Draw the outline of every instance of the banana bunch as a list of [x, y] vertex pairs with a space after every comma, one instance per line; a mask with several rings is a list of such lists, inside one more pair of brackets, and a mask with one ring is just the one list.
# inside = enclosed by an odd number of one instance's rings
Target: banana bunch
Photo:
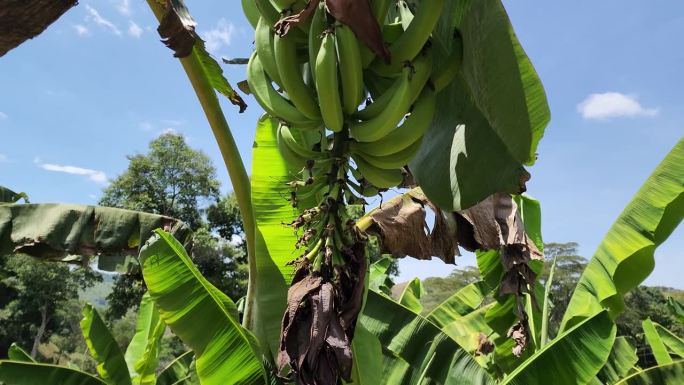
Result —
[[[437, 67], [435, 57], [446, 54], [445, 43], [431, 37], [442, 12], [444, 0], [423, 0], [414, 8], [405, 0], [251, 0], [256, 11], [247, 13], [255, 29], [255, 49], [248, 63], [248, 82], [252, 95], [268, 114], [281, 122], [277, 130], [278, 148], [293, 176], [291, 202], [303, 212], [291, 225], [301, 234], [296, 247], [305, 249], [295, 262], [296, 271], [288, 297], [288, 308], [294, 312], [284, 314], [278, 363], [279, 370], [290, 369], [288, 376], [296, 374], [298, 384], [335, 383], [340, 377], [350, 381], [351, 358], [349, 351], [357, 316], [362, 302], [366, 264], [365, 239], [347, 213], [347, 204], [361, 203], [383, 191], [403, 184], [407, 165], [420, 149], [423, 138], [435, 115], [436, 95], [456, 77], [462, 50], [458, 34], [451, 43], [454, 58], [448, 58], [450, 65]], [[342, 343], [329, 346], [312, 336], [306, 351], [298, 351], [300, 343], [292, 343], [289, 338], [310, 327], [312, 321], [303, 321], [306, 316], [340, 322], [328, 328], [332, 331], [342, 328], [344, 336]], [[373, 30], [381, 34], [384, 50], [380, 54], [377, 47], [352, 20], [360, 14], [339, 16], [345, 1], [350, 4], [368, 1], [370, 15], [365, 16], [376, 24]], [[319, 303], [329, 297], [328, 290], [336, 295], [331, 310], [336, 316], [315, 315], [325, 307]], [[303, 284], [308, 288], [305, 294], [297, 291]], [[324, 359], [329, 361], [325, 365], [312, 365]]]
[[[248, 82], [255, 98], [268, 114], [281, 120], [283, 125], [278, 134], [281, 152], [293, 171], [304, 175], [302, 182], [308, 181], [307, 190], [318, 192], [315, 187], [325, 187], [327, 180], [310, 176], [330, 166], [332, 136], [345, 135], [347, 148], [339, 154], [354, 160], [347, 165], [355, 181], [353, 190], [363, 196], [399, 185], [403, 179], [402, 169], [416, 154], [435, 113], [435, 94], [451, 82], [456, 75], [459, 66], [451, 65], [435, 69], [433, 57], [440, 48], [430, 38], [442, 11], [443, 0], [422, 1], [417, 9], [412, 9], [406, 0], [370, 0], [370, 6], [391, 56], [389, 63], [383, 61], [361, 42], [350, 27], [334, 19], [329, 12], [325, 1], [320, 1], [307, 19], [299, 23], [282, 36], [277, 33], [275, 25], [279, 19], [305, 9], [308, 3], [303, 0], [254, 0], [260, 16], [255, 22], [255, 50], [248, 63]], [[461, 47], [452, 50], [455, 55], [461, 55]]]

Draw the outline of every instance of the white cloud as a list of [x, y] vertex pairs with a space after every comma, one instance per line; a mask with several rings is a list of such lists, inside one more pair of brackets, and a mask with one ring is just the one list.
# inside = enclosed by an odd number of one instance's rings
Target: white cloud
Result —
[[0, 153], [0, 163], [6, 162], [8, 159], [9, 158], [5, 155]]
[[0, 112], [0, 120], [4, 120], [8, 118], [8, 115], [5, 113], [1, 111]]
[[215, 52], [224, 46], [227, 46], [231, 44], [231, 39], [236, 29], [235, 25], [222, 18], [217, 24], [216, 28], [207, 31], [201, 35], [205, 41], [206, 47], [210, 52]]
[[73, 26], [78, 36], [85, 36], [89, 35], [89, 31], [87, 27], [81, 24], [78, 24]]
[[133, 21], [129, 21], [129, 23], [128, 34], [133, 37], [138, 38], [142, 35], [143, 31], [143, 29], [134, 22]]
[[122, 35], [121, 31], [115, 24], [101, 16], [98, 11], [89, 5], [86, 4], [85, 7], [88, 14], [86, 17], [86, 21], [91, 21], [100, 26], [110, 30], [112, 32], [117, 35]]
[[116, 6], [116, 7], [119, 12], [120, 13], [125, 16], [130, 16], [131, 12], [130, 4], [130, 0], [121, 0]]
[[59, 172], [75, 175], [85, 176], [90, 180], [94, 182], [104, 184], [107, 182], [107, 178], [106, 174], [102, 171], [79, 167], [66, 165], [62, 165], [46, 163], [39, 163], [41, 159], [37, 158], [34, 161], [39, 164], [41, 168], [48, 171]]
[[607, 92], [603, 93], [591, 94], [577, 106], [578, 112], [586, 119], [607, 120], [605, 119], [624, 117], [655, 116], [660, 112], [657, 108], [644, 108], [633, 95], [628, 95], [616, 92]]

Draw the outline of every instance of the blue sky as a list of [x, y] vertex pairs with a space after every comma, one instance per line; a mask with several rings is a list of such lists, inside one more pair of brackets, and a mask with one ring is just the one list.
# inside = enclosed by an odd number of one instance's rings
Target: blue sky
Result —
[[[656, 165], [684, 133], [684, 106], [681, 38], [684, 34], [684, 2], [657, 0], [649, 2], [626, 0], [559, 2], [554, 1], [506, 0], [505, 4], [520, 39], [545, 84], [553, 117], [539, 148], [539, 162], [530, 170], [533, 176], [528, 186], [529, 193], [542, 201], [545, 241], [579, 241], [581, 254], [590, 257], [609, 226]], [[230, 189], [229, 180], [213, 137], [181, 67], [161, 43], [155, 29], [157, 25], [145, 3], [139, 0], [84, 0], [40, 36], [0, 58], [0, 174], [0, 184], [29, 193], [33, 202], [95, 203], [107, 181], [127, 168], [126, 155], [144, 152], [150, 139], [170, 130], [185, 135], [192, 146], [204, 150], [215, 162], [224, 190]], [[252, 50], [252, 33], [236, 0], [189, 2], [200, 34], [216, 57], [247, 57]], [[657, 267], [647, 283], [684, 288], [684, 229], [680, 228], [656, 254]], [[246, 99], [250, 106], [244, 115], [224, 101], [224, 107], [241, 152], [249, 168], [254, 124], [261, 111], [255, 101]], [[452, 268], [439, 262], [421, 262], [403, 259], [401, 279], [449, 274]], [[225, 66], [226, 75], [234, 83], [245, 78], [243, 66]], [[472, 264], [472, 257], [463, 257], [458, 264]]]

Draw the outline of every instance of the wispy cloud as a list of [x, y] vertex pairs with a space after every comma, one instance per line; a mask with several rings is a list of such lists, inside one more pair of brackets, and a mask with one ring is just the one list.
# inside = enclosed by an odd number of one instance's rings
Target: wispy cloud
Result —
[[646, 108], [641, 105], [634, 95], [628, 95], [616, 92], [607, 92], [605, 93], [599, 93], [591, 94], [577, 106], [577, 109], [584, 119], [606, 120], [612, 118], [630, 118], [644, 116], [652, 117], [658, 115], [659, 111], [657, 108]]
[[129, 23], [128, 34], [133, 37], [138, 38], [142, 35], [143, 31], [143, 29], [133, 21], [129, 21]]
[[216, 27], [205, 32], [201, 35], [205, 41], [206, 47], [210, 52], [216, 52], [223, 47], [231, 44], [232, 37], [236, 30], [235, 25], [222, 18], [218, 22]]
[[6, 162], [8, 161], [8, 157], [5, 155], [0, 153], [0, 163]]
[[77, 24], [73, 26], [78, 36], [85, 36], [89, 35], [89, 29], [85, 26], [81, 24]]
[[41, 168], [48, 171], [59, 172], [75, 175], [84, 176], [90, 180], [97, 183], [103, 184], [107, 183], [107, 178], [106, 174], [102, 171], [74, 166], [67, 165], [63, 165], [47, 163], [41, 163], [39, 158], [36, 158], [35, 161]]
[[0, 120], [3, 120], [8, 119], [8, 115], [5, 113], [1, 111], [0, 112]]
[[125, 16], [131, 16], [130, 0], [122, 0], [117, 3], [116, 7], [119, 12], [120, 13]]
[[115, 24], [101, 16], [97, 10], [91, 6], [86, 4], [85, 6], [87, 13], [86, 20], [91, 21], [100, 26], [111, 31], [113, 33], [120, 36], [123, 35], [121, 31]]

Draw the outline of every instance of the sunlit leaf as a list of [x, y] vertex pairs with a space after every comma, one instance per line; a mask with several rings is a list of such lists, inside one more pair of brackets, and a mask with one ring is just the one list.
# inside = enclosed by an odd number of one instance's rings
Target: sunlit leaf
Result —
[[83, 318], [80, 322], [80, 326], [87, 346], [92, 356], [98, 362], [97, 370], [101, 377], [107, 381], [110, 385], [131, 385], [131, 380], [123, 354], [109, 329], [95, 309], [90, 304], [86, 304], [83, 310]]
[[166, 325], [162, 320], [149, 294], [145, 293], [140, 303], [137, 314], [135, 333], [127, 348], [124, 356], [132, 381], [133, 385], [153, 385], [156, 380], [156, 373], [161, 340], [166, 329]]
[[420, 301], [421, 297], [425, 294], [425, 290], [421, 281], [419, 278], [414, 278], [406, 284], [402, 293], [398, 301], [402, 305], [418, 315], [423, 311], [423, 307]]
[[503, 380], [502, 385], [544, 385], [548, 384], [561, 385], [584, 385], [594, 378], [607, 360], [615, 339], [616, 328], [608, 313], [604, 311], [588, 319], [562, 334], [529, 358]]
[[250, 332], [241, 326], [235, 316], [236, 309], [234, 303], [204, 278], [193, 264], [182, 245], [168, 233], [157, 229], [157, 235], [148, 241], [140, 253], [140, 258], [143, 274], [148, 290], [164, 321], [178, 337], [194, 351], [198, 376], [204, 385], [233, 383], [248, 384], [262, 384], [267, 380], [258, 349]]
[[624, 309], [624, 294], [639, 285], [652, 271], [655, 265], [654, 254], [656, 248], [663, 243], [679, 224], [684, 216], [684, 140], [680, 140], [654, 171], [611, 227], [581, 276], [563, 319], [561, 330], [566, 330], [601, 309], [607, 308], [613, 317], [617, 317]]

